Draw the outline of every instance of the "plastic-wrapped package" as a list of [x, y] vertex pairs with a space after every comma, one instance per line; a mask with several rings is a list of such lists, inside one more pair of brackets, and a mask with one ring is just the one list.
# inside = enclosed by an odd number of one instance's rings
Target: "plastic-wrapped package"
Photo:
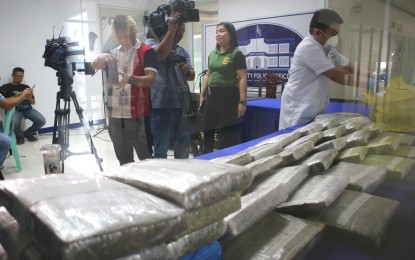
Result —
[[314, 147], [314, 145], [312, 141], [307, 141], [294, 146], [293, 146], [289, 148], [285, 148], [279, 155], [281, 156], [283, 161], [282, 166], [290, 166], [294, 164], [294, 163], [313, 151]]
[[358, 146], [363, 146], [367, 144], [370, 137], [371, 133], [368, 129], [362, 129], [357, 131], [356, 131], [345, 136], [346, 138], [346, 147], [344, 148], [350, 148]]
[[338, 120], [339, 124], [343, 124], [348, 120], [352, 118], [358, 117], [362, 117], [364, 115], [356, 113], [338, 112], [339, 113], [325, 114], [321, 114], [317, 116], [314, 120], [319, 120], [329, 118], [335, 118]]
[[389, 132], [385, 132], [381, 135], [384, 136], [396, 136], [400, 137], [401, 142], [400, 143], [401, 146], [410, 146], [414, 145], [415, 141], [415, 136], [410, 134], [399, 133]]
[[415, 159], [415, 146], [399, 146], [396, 150], [385, 154], [388, 155], [392, 155], [398, 157], [403, 157], [413, 159]]
[[[277, 180], [281, 181], [284, 185], [284, 189], [287, 191], [288, 195], [291, 195], [308, 176], [309, 170], [307, 166], [301, 165], [296, 166], [291, 166], [273, 170], [269, 171], [267, 175], [262, 178], [258, 180], [258, 182], [253, 183], [251, 187], [247, 191], [246, 189], [246, 194], [250, 193], [255, 190], [258, 190], [261, 185], [265, 180], [269, 181], [270, 176], [277, 174], [279, 175]], [[294, 176], [290, 176], [290, 174], [293, 175]]]
[[[71, 185], [68, 181], [69, 174], [57, 174], [56, 176], [48, 175], [42, 178], [31, 179], [13, 180], [2, 183], [4, 193], [10, 198], [12, 207], [7, 209], [18, 222], [33, 238], [39, 250], [46, 258], [55, 259], [90, 259], [117, 258], [161, 243], [172, 239], [187, 227], [186, 215], [184, 210], [166, 201], [127, 185], [103, 178], [95, 177], [95, 191], [91, 182], [88, 188], [82, 191], [78, 188], [78, 193], [68, 192], [67, 189], [76, 189], [77, 185]], [[51, 195], [45, 187], [50, 187], [49, 179], [61, 189], [60, 193], [54, 189]], [[86, 180], [92, 178], [83, 176]]]
[[[94, 192], [105, 189], [112, 189], [126, 187], [122, 184], [105, 178], [97, 177], [89, 177], [79, 174], [50, 174], [50, 175], [33, 178], [19, 179], [11, 180], [0, 184], [0, 205], [5, 206], [12, 216], [22, 225], [25, 223], [30, 223], [31, 215], [27, 208], [39, 202], [61, 196], [69, 196], [74, 194], [83, 193]], [[19, 198], [15, 197], [19, 194]]]
[[321, 141], [324, 142], [330, 140], [337, 139], [345, 135], [346, 133], [346, 129], [344, 125], [340, 125], [335, 127], [327, 129], [328, 130], [323, 131], [323, 137]]
[[272, 212], [262, 219], [239, 236], [233, 239], [221, 242], [222, 248], [222, 259], [227, 260], [251, 260], [255, 259], [259, 260], [268, 259], [303, 259], [310, 251], [314, 246], [320, 242], [323, 236], [324, 225], [313, 221], [309, 221], [291, 216]]
[[376, 137], [382, 134], [384, 130], [385, 126], [385, 124], [381, 123], [374, 123], [364, 126], [364, 129], [368, 129], [370, 132], [371, 139], [373, 137]]
[[125, 257], [117, 258], [117, 260], [173, 260], [178, 259], [173, 257], [172, 257], [166, 244], [162, 242], [162, 244], [144, 249], [139, 252], [133, 254]]
[[283, 147], [284, 147], [290, 143], [300, 138], [301, 137], [301, 133], [297, 131], [293, 131], [293, 132], [282, 134], [262, 141], [256, 145], [254, 146], [260, 146], [266, 144], [275, 143], [279, 144]]
[[338, 126], [339, 122], [339, 118], [336, 116], [332, 114], [319, 114], [314, 120], [314, 121], [319, 123], [322, 124], [324, 130], [325, 129], [329, 129]]
[[175, 241], [171, 242], [167, 245], [169, 251], [169, 255], [174, 259], [178, 259], [191, 253], [201, 248], [205, 245], [211, 243], [216, 240], [224, 234], [226, 230], [226, 223], [222, 220], [195, 231], [180, 238]]
[[266, 175], [255, 181], [242, 197], [241, 200], [242, 205], [240, 210], [226, 217], [225, 220], [228, 228], [226, 233], [222, 239], [229, 239], [238, 236], [265, 216], [275, 209], [277, 205], [286, 200], [289, 195], [293, 192], [308, 175], [308, 167], [304, 165], [298, 166], [288, 167], [281, 169], [269, 171]]
[[0, 207], [0, 242], [7, 256], [6, 258], [0, 258], [1, 259], [17, 259], [36, 260], [40, 260], [45, 259], [33, 243], [33, 239], [24, 229], [20, 228], [20, 226], [17, 222], [9, 213], [4, 207]]
[[376, 189], [384, 182], [386, 175], [386, 170], [375, 166], [366, 165], [351, 163], [344, 162], [340, 162], [330, 168], [327, 172], [328, 174], [332, 173], [341, 172], [346, 174], [350, 176], [350, 181], [346, 189], [351, 190], [368, 193], [372, 193]]
[[301, 164], [306, 165], [309, 167], [311, 175], [323, 173], [325, 171], [331, 166], [338, 153], [335, 149], [330, 149], [332, 150], [328, 150], [316, 153], [303, 159], [297, 164]]
[[[334, 119], [338, 121], [340, 124], [340, 116], [336, 113], [322, 113], [324, 114], [319, 114], [315, 117], [314, 121], [327, 120]], [[348, 119], [351, 117], [346, 118]]]
[[317, 133], [323, 131], [324, 127], [323, 126], [320, 122], [312, 122], [304, 126], [297, 129], [296, 131], [299, 131], [301, 135], [302, 136], [311, 135], [309, 134]]
[[254, 179], [272, 169], [282, 166], [283, 160], [281, 156], [279, 155], [272, 155], [252, 162], [252, 163], [245, 165], [246, 168], [250, 169], [252, 175]]
[[233, 164], [243, 166], [253, 161], [252, 156], [247, 152], [242, 152], [238, 153], [226, 156], [216, 158], [209, 160], [212, 162], [216, 162]]
[[249, 153], [251, 156], [253, 161], [258, 160], [262, 158], [277, 154], [282, 151], [282, 147], [281, 144], [275, 143], [271, 144], [266, 144], [259, 146], [255, 146], [251, 147], [246, 150], [245, 151]]
[[347, 134], [348, 133], [351, 133], [357, 131], [361, 129], [365, 126], [372, 124], [372, 122], [369, 118], [361, 116], [357, 117], [353, 117], [344, 121], [345, 122], [339, 123], [345, 125]]
[[385, 154], [390, 153], [396, 150], [398, 147], [401, 141], [401, 137], [397, 135], [393, 136], [381, 136], [373, 139], [368, 142], [366, 146], [367, 146], [368, 150], [368, 154]]
[[400, 180], [404, 178], [415, 165], [415, 160], [407, 158], [391, 156], [389, 155], [368, 155], [362, 162], [361, 164], [377, 166], [387, 170], [386, 176], [386, 180]]
[[221, 198], [234, 192], [239, 192], [247, 188], [251, 184], [253, 177], [248, 167], [223, 163], [199, 160], [185, 160], [153, 159], [144, 161], [137, 163], [132, 163], [120, 166], [103, 174], [108, 177], [130, 185], [170, 201], [186, 209], [194, 209], [208, 205]]
[[211, 204], [203, 207], [187, 211], [188, 226], [187, 229], [182, 232], [176, 237], [182, 237], [190, 233], [212, 224], [223, 219], [230, 214], [237, 211], [241, 208], [241, 197], [239, 193], [234, 193]]
[[319, 217], [319, 222], [326, 225], [326, 233], [329, 238], [361, 248], [369, 250], [378, 250], [380, 247], [390, 225], [392, 219], [399, 209], [400, 202], [394, 200], [359, 192], [346, 190], [340, 195], [338, 199], [329, 206], [326, 212]]
[[365, 146], [359, 146], [355, 147], [340, 151], [336, 158], [337, 161], [340, 161], [354, 163], [361, 163], [365, 158], [367, 154], [367, 147]]
[[393, 136], [397, 136], [401, 137], [401, 140], [400, 145], [403, 146], [411, 146], [415, 144], [415, 135], [409, 134], [398, 133], [388, 132], [384, 132], [383, 135], [385, 136], [389, 135]]
[[316, 132], [318, 133], [313, 133], [306, 136], [304, 136], [291, 143], [284, 148], [285, 149], [287, 149], [296, 146], [296, 145], [304, 143], [310, 141], [314, 144], [313, 145], [315, 144], [323, 138], [323, 132]]
[[350, 179], [349, 176], [343, 173], [316, 175], [305, 180], [301, 186], [284, 202], [277, 207], [278, 212], [286, 213], [297, 216], [302, 216], [307, 214], [319, 212], [327, 208], [344, 190], [348, 184]]
[[334, 149], [339, 152], [340, 151], [346, 146], [346, 137], [341, 137], [336, 139], [328, 141], [318, 145], [313, 149], [318, 152], [327, 150]]

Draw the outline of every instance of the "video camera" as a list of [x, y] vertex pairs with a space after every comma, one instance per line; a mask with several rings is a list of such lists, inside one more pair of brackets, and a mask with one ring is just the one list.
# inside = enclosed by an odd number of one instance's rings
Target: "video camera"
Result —
[[[157, 7], [156, 11], [149, 14], [145, 11], [144, 20], [144, 25], [149, 27], [159, 39], [166, 34], [168, 29], [167, 19], [171, 14], [173, 12], [177, 12], [181, 14], [178, 18], [178, 23], [195, 22], [199, 21], [199, 10], [195, 8], [195, 2], [187, 0], [171, 0], [169, 3], [161, 5]], [[147, 38], [152, 38], [152, 34], [147, 34]]]
[[89, 62], [83, 62], [83, 68], [77, 69], [77, 63], [68, 61], [67, 57], [77, 55], [83, 55], [85, 54], [84, 50], [77, 50], [72, 47], [79, 46], [79, 42], [68, 42], [67, 37], [63, 37], [59, 36], [58, 38], [47, 39], [46, 42], [44, 54], [41, 57], [45, 59], [44, 66], [49, 67], [57, 71], [58, 85], [62, 87], [68, 87], [72, 85], [74, 72], [75, 70], [79, 72], [85, 72], [86, 75], [91, 75], [93, 71]]

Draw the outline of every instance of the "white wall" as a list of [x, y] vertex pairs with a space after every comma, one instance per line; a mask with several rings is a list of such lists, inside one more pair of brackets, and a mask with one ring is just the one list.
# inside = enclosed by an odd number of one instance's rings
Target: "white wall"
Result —
[[[32, 1], [20, 0], [2, 0], [0, 3], [2, 31], [3, 39], [0, 43], [0, 55], [1, 59], [0, 66], [1, 85], [11, 81], [11, 72], [14, 67], [19, 66], [25, 68], [25, 77], [24, 82], [31, 86], [36, 84], [35, 94], [36, 100], [36, 108], [46, 117], [47, 121], [45, 127], [49, 127], [53, 126], [54, 113], [56, 101], [56, 94], [59, 88], [54, 70], [48, 67], [44, 67], [44, 60], [42, 57], [44, 51], [46, 39], [52, 39], [52, 29], [55, 25], [55, 37], [57, 37], [63, 25], [66, 27], [63, 30], [62, 35], [66, 36], [70, 35], [82, 39], [83, 30], [81, 20], [82, 1], [73, 1], [67, 0], [63, 1], [43, 0]], [[89, 95], [88, 99], [92, 99], [100, 101], [101, 91], [100, 77], [82, 76], [75, 76], [73, 87], [77, 94], [79, 103], [85, 107], [91, 107], [91, 104], [86, 104], [87, 99], [86, 94]], [[97, 30], [97, 22], [94, 16], [88, 24], [87, 24], [91, 30]], [[71, 123], [78, 123], [79, 120], [74, 109], [71, 110]], [[91, 120], [101, 119], [103, 117], [97, 114], [96, 118], [87, 118]], [[88, 114], [87, 110], [84, 115]]]
[[[167, 1], [111, 0], [38, 0], [34, 1], [20, 0], [1, 0], [0, 4], [2, 31], [3, 38], [0, 42], [0, 85], [10, 82], [12, 69], [17, 66], [23, 67], [25, 71], [24, 83], [31, 86], [36, 84], [35, 95], [37, 103], [35, 107], [44, 115], [47, 121], [45, 128], [53, 126], [57, 92], [60, 88], [57, 84], [57, 78], [53, 69], [44, 66], [43, 55], [46, 39], [52, 39], [52, 29], [55, 25], [55, 37], [57, 37], [61, 28], [64, 24], [63, 36], [75, 37], [81, 41], [80, 46], [85, 45], [86, 58], [87, 62], [101, 52], [100, 38], [96, 40], [94, 51], [89, 51], [88, 34], [91, 30], [100, 36], [100, 29], [99, 6], [127, 10], [136, 9], [151, 11]], [[101, 72], [92, 77], [78, 73], [74, 78], [73, 87], [76, 93], [80, 106], [85, 109], [83, 113], [86, 119], [94, 121], [103, 119], [102, 96], [102, 83]], [[72, 102], [71, 116], [70, 123], [80, 123]], [[0, 112], [0, 118], [4, 114]]]

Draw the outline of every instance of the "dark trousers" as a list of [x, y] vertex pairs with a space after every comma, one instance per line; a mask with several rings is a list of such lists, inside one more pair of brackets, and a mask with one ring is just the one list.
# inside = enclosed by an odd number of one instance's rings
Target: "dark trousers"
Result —
[[187, 127], [187, 123], [183, 117], [181, 108], [153, 108], [151, 115], [151, 130], [153, 135], [154, 153], [154, 158], [167, 158], [167, 153], [170, 146], [172, 145], [174, 150], [174, 158], [179, 159], [184, 159], [189, 158], [189, 150], [190, 136]]
[[221, 149], [235, 145], [239, 143], [238, 125], [237, 110], [239, 102], [239, 90], [235, 87], [211, 87], [206, 99], [205, 110], [203, 114], [204, 144], [204, 153], [212, 152], [214, 147], [214, 135], [217, 130], [219, 140], [218, 148]]
[[149, 142], [147, 137], [148, 133], [148, 120], [144, 117], [140, 117], [135, 119], [121, 118], [109, 118], [109, 134], [112, 141], [116, 156], [119, 161], [121, 165], [132, 162], [134, 162], [134, 150], [135, 150], [139, 159], [142, 160], [152, 158], [152, 153]]

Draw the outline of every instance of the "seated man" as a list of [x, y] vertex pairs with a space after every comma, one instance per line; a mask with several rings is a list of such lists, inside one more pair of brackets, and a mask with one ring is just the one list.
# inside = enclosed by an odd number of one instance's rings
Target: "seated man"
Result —
[[[25, 101], [31, 99], [33, 94], [30, 88], [28, 88], [23, 91], [21, 95], [15, 97], [5, 98], [0, 94], [0, 107], [6, 110], [9, 110]], [[0, 180], [4, 180], [1, 170], [2, 167], [5, 159], [11, 146], [11, 142], [10, 138], [6, 135], [2, 133], [0, 133]]]
[[[24, 141], [25, 136], [30, 142], [37, 141], [37, 131], [46, 124], [46, 120], [42, 114], [32, 107], [35, 103], [35, 99], [33, 95], [28, 99], [26, 99], [21, 103], [17, 106], [13, 117], [14, 125], [14, 130], [16, 137], [16, 144], [23, 144], [25, 140]], [[22, 84], [22, 82], [24, 75], [24, 71], [21, 67], [17, 67], [13, 69], [12, 78], [12, 82], [4, 85], [0, 89], [0, 93], [6, 98], [20, 95], [25, 89], [30, 88], [28, 85]], [[32, 121], [33, 123], [24, 133], [20, 126], [21, 122], [24, 117]]]

